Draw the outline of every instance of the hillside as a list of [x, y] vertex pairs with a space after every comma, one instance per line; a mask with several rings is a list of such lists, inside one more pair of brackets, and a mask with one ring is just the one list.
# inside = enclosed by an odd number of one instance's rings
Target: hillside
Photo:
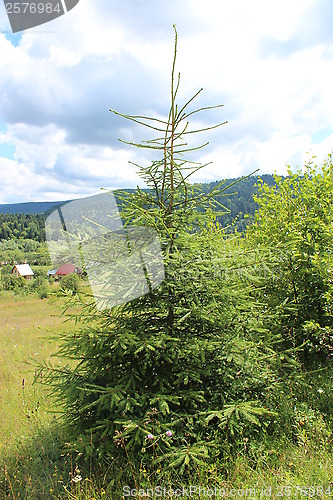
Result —
[[43, 214], [61, 202], [57, 201], [58, 202], [48, 202], [29, 202], [10, 204], [0, 204], [0, 213], [3, 214]]
[[[0, 205], [0, 240], [21, 239], [27, 238], [39, 241], [45, 241], [45, 218], [55, 205], [67, 203], [58, 201], [59, 202], [32, 202]], [[243, 231], [251, 219], [243, 217], [247, 214], [253, 216], [258, 205], [253, 201], [253, 195], [256, 191], [256, 186], [259, 176], [251, 176], [242, 180], [239, 178], [229, 179], [225, 180], [225, 187], [230, 186], [224, 193], [216, 198], [225, 208], [225, 213], [217, 217], [223, 227], [229, 227], [232, 223], [237, 226], [238, 231]], [[200, 184], [202, 189], [206, 194], [218, 185], [221, 181], [217, 181], [212, 183]], [[264, 182], [271, 186], [275, 181], [273, 175], [267, 175], [260, 176]], [[117, 191], [115, 195], [117, 199]]]
[[[239, 205], [243, 212], [246, 207], [251, 208], [253, 204], [252, 196], [255, 190], [254, 184], [256, 183], [259, 177], [261, 177], [266, 183], [270, 185], [274, 183], [274, 177], [270, 174], [266, 174], [261, 176], [251, 176], [230, 189], [230, 193], [236, 192], [236, 195], [229, 195], [225, 198], [226, 204], [229, 208], [233, 205]], [[66, 202], [56, 201], [51, 202], [45, 201], [41, 202], [26, 202], [10, 204], [0, 204], [0, 214], [44, 214], [54, 207], [54, 206]], [[203, 183], [202, 185], [205, 191], [212, 188], [222, 181], [218, 181], [210, 183]], [[225, 181], [226, 185], [230, 185], [241, 178], [232, 178]], [[232, 203], [236, 198], [239, 203]], [[233, 209], [233, 214], [235, 213]]]

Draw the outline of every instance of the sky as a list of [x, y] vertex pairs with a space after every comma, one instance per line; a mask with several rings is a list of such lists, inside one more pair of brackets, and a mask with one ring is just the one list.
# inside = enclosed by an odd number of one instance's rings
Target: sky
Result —
[[108, 110], [114, 109], [122, 113], [166, 117], [170, 102], [170, 82], [174, 45], [174, 23], [178, 33], [177, 70], [181, 75], [177, 104], [182, 105], [203, 87], [192, 108], [223, 104], [221, 108], [193, 116], [192, 127], [206, 127], [218, 122], [229, 122], [217, 129], [202, 134], [201, 140], [210, 144], [190, 158], [208, 165], [193, 177], [194, 182], [207, 182], [246, 175], [258, 170], [255, 175], [270, 173], [286, 174], [288, 164], [294, 171], [308, 161], [322, 162], [333, 149], [333, 100], [332, 87], [333, 65], [333, 3], [329, 0], [281, 0], [277, 2], [237, 0], [171, 0], [159, 2], [155, 0], [81, 0], [70, 12], [46, 24], [13, 35], [2, 1], [0, 6], [0, 203], [65, 200], [97, 194], [101, 188], [111, 188], [144, 186], [133, 163], [148, 166], [152, 159], [149, 152], [126, 145], [118, 139], [137, 142], [153, 138], [144, 130]]

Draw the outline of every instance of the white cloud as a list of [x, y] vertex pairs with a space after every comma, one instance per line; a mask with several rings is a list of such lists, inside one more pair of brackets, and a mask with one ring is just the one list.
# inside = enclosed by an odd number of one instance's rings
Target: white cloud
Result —
[[[247, 174], [257, 168], [263, 173], [277, 171], [284, 174], [286, 164], [302, 165], [307, 151], [317, 152], [319, 161], [331, 150], [333, 136], [328, 132], [318, 141], [313, 140], [323, 130], [329, 130], [333, 123], [333, 101], [330, 78], [333, 53], [333, 39], [325, 27], [331, 7], [321, 0], [317, 3], [313, 0], [282, 0], [274, 5], [263, 0], [227, 2], [215, 0], [187, 0], [182, 3], [174, 0], [158, 4], [152, 0], [119, 4], [112, 0], [81, 1], [70, 13], [42, 27], [24, 32], [19, 46], [15, 47], [0, 32], [0, 117], [7, 129], [1, 137], [16, 148], [14, 160], [0, 159], [4, 172], [9, 164], [14, 172], [1, 193], [2, 201], [18, 201], [56, 199], [88, 194], [101, 187], [134, 186], [139, 181], [134, 169], [127, 160], [143, 163], [149, 161], [140, 151], [132, 150], [117, 141], [119, 137], [141, 141], [145, 133], [109, 113], [109, 107], [131, 113], [149, 113], [159, 117], [168, 110], [173, 44], [172, 24], [176, 23], [178, 31], [178, 57], [177, 70], [181, 71], [180, 101], [184, 101], [200, 88], [205, 87], [197, 102], [198, 106], [224, 103], [221, 111], [201, 115], [200, 124], [229, 120], [228, 124], [202, 137], [203, 142], [210, 140], [210, 146], [196, 157], [198, 161], [215, 161], [196, 176], [197, 180], [213, 180]], [[19, 188], [21, 175], [31, 179], [24, 190]], [[310, 29], [313, 16], [317, 24]]]

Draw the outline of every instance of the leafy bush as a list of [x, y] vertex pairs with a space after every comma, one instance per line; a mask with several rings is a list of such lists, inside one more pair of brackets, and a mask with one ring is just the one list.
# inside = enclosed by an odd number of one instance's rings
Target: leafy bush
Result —
[[247, 237], [249, 244], [259, 252], [268, 254], [267, 261], [271, 262], [266, 269], [264, 282], [260, 298], [270, 308], [283, 304], [278, 311], [286, 347], [304, 347], [303, 360], [309, 363], [318, 358], [324, 359], [333, 347], [333, 312], [332, 305], [333, 261], [333, 221], [332, 212], [333, 172], [332, 158], [330, 154], [322, 166], [306, 165], [305, 173], [298, 172], [294, 174], [289, 170], [289, 175], [285, 179], [276, 176], [276, 185], [270, 187], [261, 182], [255, 201], [259, 204], [253, 225], [248, 228]]
[[68, 275], [61, 278], [59, 289], [59, 294], [61, 295], [70, 293], [70, 294], [74, 295], [79, 293], [80, 287], [80, 280], [77, 274], [73, 273]]
[[26, 285], [26, 281], [23, 277], [19, 276], [18, 277], [12, 274], [4, 274], [6, 275], [2, 277], [2, 285], [4, 290], [11, 290], [16, 292], [23, 291]]
[[13, 265], [17, 262], [22, 262], [27, 261], [31, 264], [40, 265], [50, 265], [50, 259], [48, 254], [46, 242], [41, 242], [30, 239], [17, 239], [13, 238], [6, 240], [0, 240], [0, 261], [9, 263]]
[[43, 299], [48, 297], [48, 292], [47, 285], [48, 284], [44, 283], [39, 287], [38, 292], [38, 294], [40, 299]]

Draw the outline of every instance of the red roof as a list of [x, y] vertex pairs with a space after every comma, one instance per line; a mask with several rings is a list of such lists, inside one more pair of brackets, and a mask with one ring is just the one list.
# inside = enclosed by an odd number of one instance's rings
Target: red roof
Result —
[[72, 264], [64, 264], [62, 265], [61, 265], [55, 274], [58, 275], [66, 275], [74, 273], [80, 274], [82, 273], [80, 269], [76, 266]]

